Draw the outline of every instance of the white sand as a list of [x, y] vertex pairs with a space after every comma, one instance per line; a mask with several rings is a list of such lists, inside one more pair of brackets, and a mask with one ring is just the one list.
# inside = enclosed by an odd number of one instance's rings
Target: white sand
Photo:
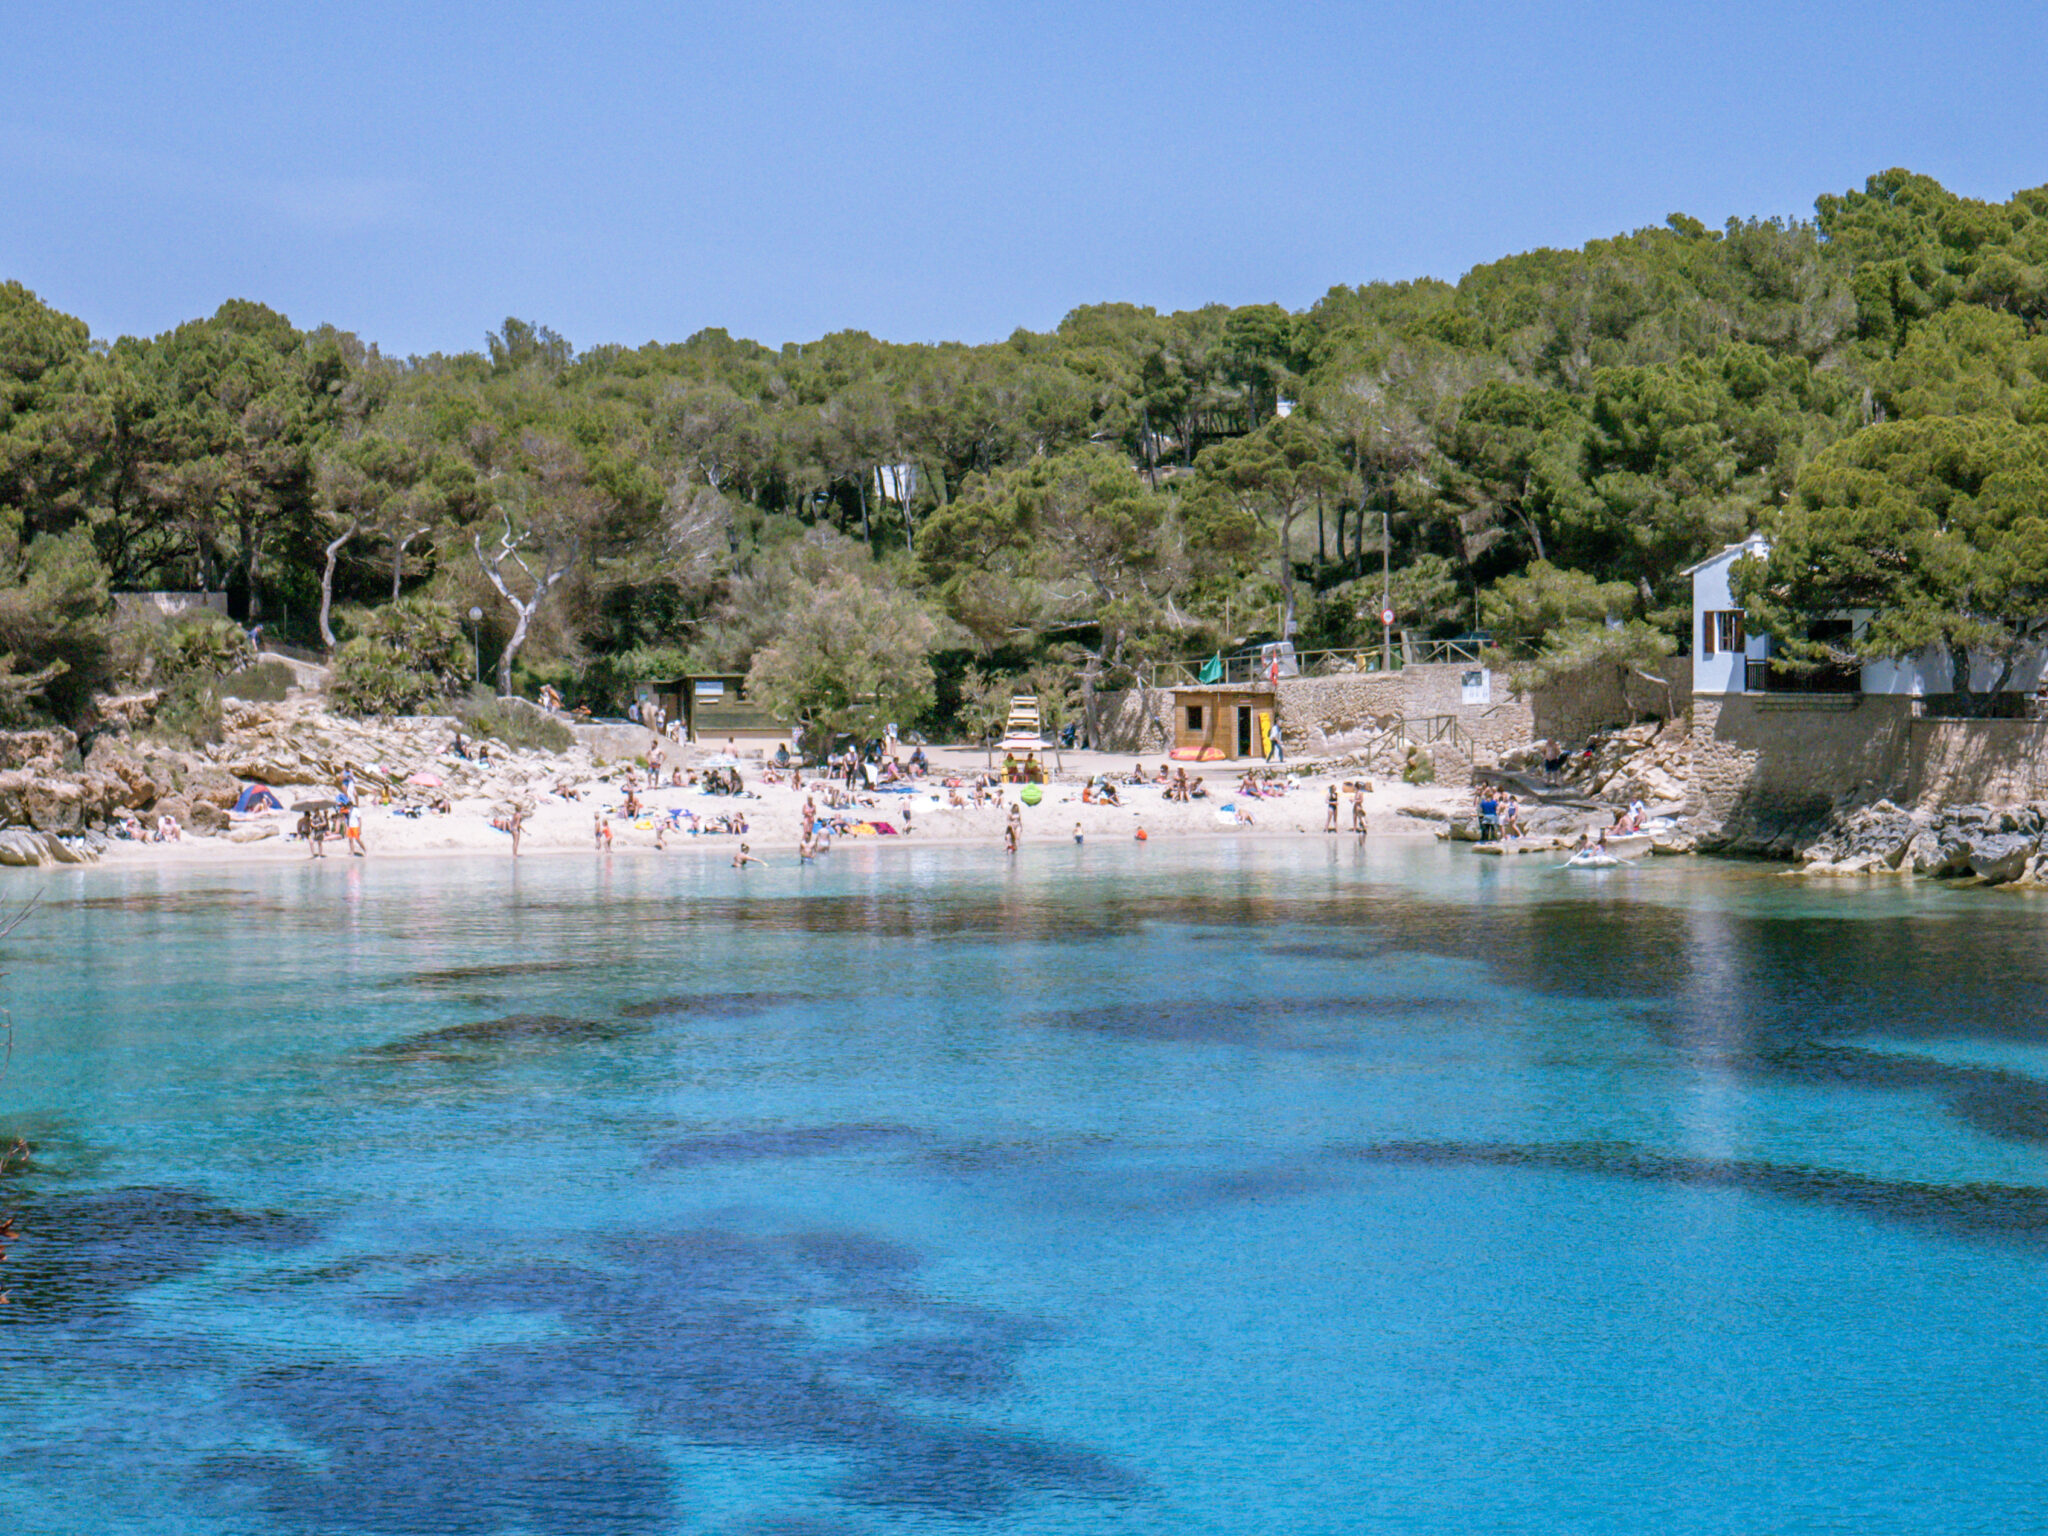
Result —
[[[828, 813], [820, 783], [807, 774], [804, 790], [763, 783], [761, 765], [743, 758], [740, 772], [754, 797], [737, 799], [666, 787], [639, 791], [643, 804], [661, 810], [687, 806], [705, 819], [744, 810], [750, 829], [746, 837], [671, 832], [657, 851], [655, 830], [628, 822], [622, 814], [624, 767], [577, 782], [578, 800], [539, 794], [522, 832], [521, 855], [595, 851], [594, 811], [605, 810], [612, 820], [614, 854], [731, 856], [743, 839], [759, 855], [779, 858], [796, 854], [805, 795], [814, 794], [821, 814], [894, 823], [901, 831], [906, 805], [911, 813], [911, 835], [839, 838], [836, 845], [1002, 844], [1004, 824], [1021, 786], [1005, 785], [980, 809], [947, 805], [943, 778], [985, 770], [987, 758], [979, 748], [926, 748], [933, 770], [914, 795], [874, 794], [872, 803]], [[1374, 787], [1366, 797], [1371, 836], [1434, 836], [1440, 823], [1401, 815], [1405, 809], [1469, 810], [1471, 792], [1378, 778], [1338, 766], [1288, 779], [1293, 788], [1280, 799], [1243, 799], [1236, 792], [1246, 764], [1173, 764], [1203, 774], [1211, 798], [1184, 804], [1166, 801], [1161, 787], [1118, 785], [1121, 807], [1082, 804], [1080, 794], [1089, 775], [1110, 771], [1126, 775], [1138, 760], [1119, 754], [1065, 751], [1039, 805], [1021, 807], [1022, 840], [1029, 843], [1071, 841], [1077, 821], [1087, 840], [1129, 841], [1142, 826], [1149, 839], [1324, 834], [1328, 784], [1363, 778]], [[490, 824], [504, 802], [490, 799], [455, 800], [451, 813], [408, 818], [375, 803], [363, 807], [364, 844], [367, 857], [491, 854], [511, 857], [511, 837]], [[286, 837], [298, 819], [288, 811], [254, 819], [276, 826], [280, 835], [243, 844], [218, 836], [158, 845], [116, 842], [104, 858], [109, 864], [273, 861], [309, 858], [307, 845]], [[1225, 802], [1247, 806], [1254, 821], [1238, 826], [1217, 812]], [[1341, 836], [1351, 836], [1349, 795], [1340, 806]], [[313, 792], [282, 787], [278, 792], [287, 805]], [[329, 839], [326, 857], [348, 858], [343, 843]], [[701, 749], [691, 755], [698, 763], [724, 760]], [[1156, 775], [1160, 758], [1141, 760]]]

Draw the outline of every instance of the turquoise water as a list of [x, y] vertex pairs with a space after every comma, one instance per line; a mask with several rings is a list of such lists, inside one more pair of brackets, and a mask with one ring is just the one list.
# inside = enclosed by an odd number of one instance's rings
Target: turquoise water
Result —
[[46, 877], [44, 905], [7, 947], [15, 1046], [0, 1113], [38, 1152], [3, 1192], [23, 1228], [0, 1275], [0, 1527], [38, 1533], [532, 1533], [2005, 1532], [2041, 1529], [2048, 1433], [2048, 905], [2001, 894], [1791, 882], [1759, 869], [1678, 860], [1585, 875], [1427, 846], [1345, 846], [1300, 842], [1033, 848], [1012, 868], [984, 850], [839, 850], [818, 870], [643, 859], [292, 864], [229, 872], [95, 871]]

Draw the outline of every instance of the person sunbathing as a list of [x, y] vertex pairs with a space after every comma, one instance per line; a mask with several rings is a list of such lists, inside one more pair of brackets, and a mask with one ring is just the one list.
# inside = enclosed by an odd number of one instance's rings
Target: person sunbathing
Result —
[[1114, 785], [1105, 778], [1100, 789], [1099, 803], [1111, 806], [1120, 806], [1120, 800]]

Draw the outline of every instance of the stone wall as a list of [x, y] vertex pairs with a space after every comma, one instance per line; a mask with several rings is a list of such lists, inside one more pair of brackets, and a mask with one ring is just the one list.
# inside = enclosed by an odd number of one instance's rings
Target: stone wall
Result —
[[223, 592], [153, 591], [149, 592], [120, 592], [112, 594], [117, 624], [159, 623], [188, 614], [209, 611], [222, 617], [228, 616], [228, 598]]
[[1405, 671], [1291, 678], [1278, 684], [1278, 709], [1292, 755], [1309, 757], [1342, 755], [1358, 749], [1387, 724], [1409, 711]]
[[1408, 680], [1409, 702], [1406, 713], [1412, 718], [1451, 715], [1476, 748], [1475, 765], [1494, 766], [1502, 756], [1528, 745], [1534, 739], [1534, 714], [1530, 699], [1513, 693], [1504, 667], [1490, 667], [1490, 701], [1471, 705], [1463, 703], [1463, 677], [1475, 668], [1473, 664], [1454, 662], [1408, 666], [1399, 675]]
[[1691, 792], [1698, 814], [1706, 821], [1736, 828], [1799, 828], [1822, 819], [1842, 799], [1900, 798], [1909, 791], [1912, 755], [1911, 699], [1877, 695], [1854, 696], [1854, 708], [1830, 707], [1829, 695], [1701, 695], [1693, 700]]
[[[1278, 685], [1278, 705], [1291, 757], [1341, 756], [1364, 748], [1396, 720], [1452, 716], [1475, 749], [1477, 765], [1489, 765], [1548, 736], [1564, 741], [1583, 741], [1591, 732], [1667, 711], [1664, 690], [1639, 679], [1625, 683], [1618, 674], [1544, 690], [1532, 696], [1514, 694], [1504, 668], [1491, 668], [1490, 698], [1485, 704], [1465, 704], [1462, 681], [1472, 662], [1415, 664], [1392, 672], [1340, 673], [1284, 679]], [[1171, 700], [1166, 691], [1138, 688], [1102, 696], [1107, 750], [1148, 754], [1165, 750], [1164, 719]], [[1682, 707], [1690, 688], [1690, 662], [1680, 657], [1668, 664], [1675, 700]]]
[[1669, 690], [1617, 668], [1591, 669], [1548, 686], [1531, 694], [1534, 740], [1553, 740], [1566, 745], [1578, 744], [1596, 732], [1631, 725], [1645, 717], [1668, 718], [1685, 713], [1691, 704], [1692, 664], [1690, 657], [1672, 657], [1653, 670], [1669, 681]]
[[1911, 721], [1908, 790], [1913, 804], [1924, 807], [1952, 804], [2008, 805], [2048, 799], [2048, 721], [1935, 719]]

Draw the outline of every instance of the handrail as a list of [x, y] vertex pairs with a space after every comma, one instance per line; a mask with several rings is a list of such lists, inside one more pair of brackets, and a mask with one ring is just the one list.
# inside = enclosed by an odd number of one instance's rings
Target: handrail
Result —
[[[1401, 670], [1404, 666], [1461, 662], [1487, 663], [1496, 648], [1477, 640], [1424, 640], [1396, 638], [1388, 649], [1377, 645], [1296, 653], [1295, 662], [1299, 676], [1321, 676]], [[1150, 664], [1151, 686], [1200, 686], [1200, 673], [1217, 657], [1173, 659]], [[1218, 686], [1238, 686], [1266, 681], [1269, 664], [1256, 655], [1242, 654], [1222, 658], [1221, 675], [1213, 680]]]

